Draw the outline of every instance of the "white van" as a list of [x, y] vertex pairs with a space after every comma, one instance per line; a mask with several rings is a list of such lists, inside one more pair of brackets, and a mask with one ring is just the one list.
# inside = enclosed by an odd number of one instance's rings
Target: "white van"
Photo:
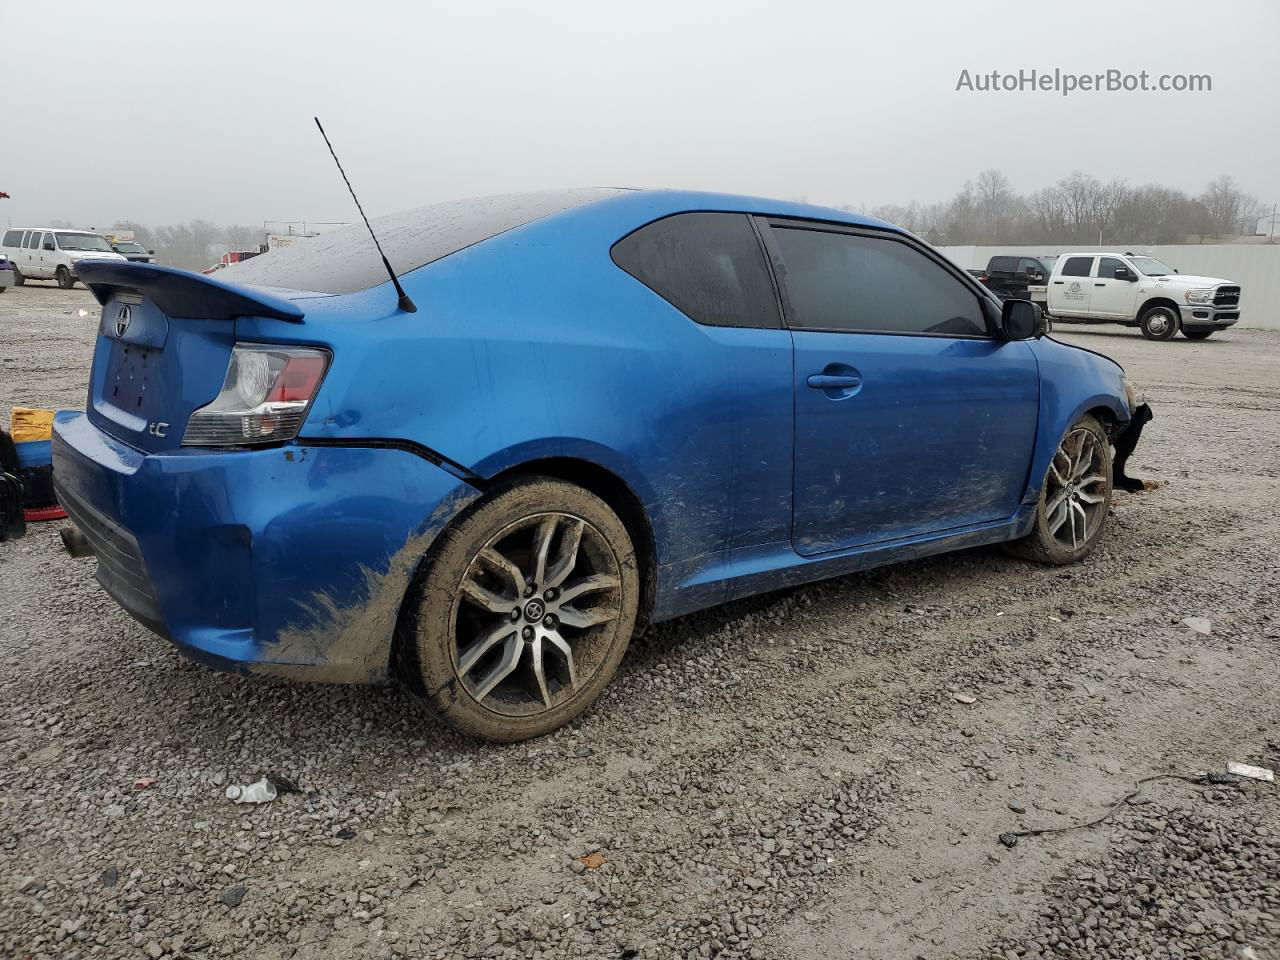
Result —
[[111, 259], [125, 261], [125, 257], [113, 252], [110, 245], [104, 237], [89, 232], [55, 228], [16, 228], [5, 231], [0, 241], [0, 252], [13, 263], [16, 285], [21, 285], [27, 280], [56, 280], [60, 288], [69, 289], [76, 283], [75, 264], [83, 258]]

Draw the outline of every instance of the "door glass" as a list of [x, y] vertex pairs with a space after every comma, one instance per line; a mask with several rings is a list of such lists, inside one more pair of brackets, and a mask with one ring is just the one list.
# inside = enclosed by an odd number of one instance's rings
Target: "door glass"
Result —
[[1085, 277], [1089, 277], [1095, 257], [1091, 257], [1069, 257], [1062, 268], [1062, 276]]
[[773, 233], [778, 245], [789, 302], [788, 323], [797, 328], [854, 332], [964, 336], [987, 336], [987, 331], [977, 296], [942, 267], [904, 243], [892, 239], [774, 225]]
[[39, 231], [34, 231], [28, 236], [27, 245], [27, 249], [38, 249], [40, 240], [42, 235]]
[[780, 328], [775, 296], [760, 243], [746, 214], [700, 212], [675, 215], [650, 223], [617, 242], [611, 252], [616, 264], [698, 323], [717, 326]]
[[1115, 279], [1115, 269], [1125, 268], [1125, 264], [1121, 261], [1115, 258], [1110, 258], [1104, 257], [1100, 259], [1097, 274], [1098, 279]]

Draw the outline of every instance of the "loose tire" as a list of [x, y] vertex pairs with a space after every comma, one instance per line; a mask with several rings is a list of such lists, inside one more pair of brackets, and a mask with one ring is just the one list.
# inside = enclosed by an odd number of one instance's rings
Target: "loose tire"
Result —
[[1139, 324], [1142, 334], [1147, 339], [1159, 341], [1167, 341], [1176, 335], [1179, 329], [1180, 319], [1178, 312], [1175, 308], [1164, 305], [1156, 305], [1145, 311], [1140, 319]]
[[1183, 330], [1183, 336], [1189, 339], [1198, 341], [1208, 339], [1215, 330], [1190, 332]]
[[1099, 420], [1086, 414], [1067, 431], [1052, 459], [1046, 474], [1031, 533], [1025, 537], [1008, 545], [1010, 551], [1021, 557], [1039, 562], [1060, 565], [1077, 562], [1088, 556], [1100, 541], [1105, 531], [1113, 483], [1109, 440]]
[[497, 492], [439, 537], [412, 609], [407, 639], [409, 679], [434, 713], [462, 732], [497, 741], [518, 741], [551, 732], [587, 709], [612, 678], [628, 646], [636, 622], [640, 582], [633, 544], [622, 522], [603, 500], [573, 484], [551, 478], [530, 478]]
[[72, 289], [77, 281], [66, 266], [59, 266], [56, 271], [56, 278], [59, 289]]

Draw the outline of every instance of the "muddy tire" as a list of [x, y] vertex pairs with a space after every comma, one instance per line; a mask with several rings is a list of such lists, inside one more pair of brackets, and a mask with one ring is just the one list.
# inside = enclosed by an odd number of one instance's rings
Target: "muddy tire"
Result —
[[59, 266], [56, 271], [56, 279], [58, 287], [62, 289], [70, 289], [75, 286], [76, 280], [67, 267], [63, 266]]
[[1144, 312], [1139, 321], [1139, 326], [1144, 337], [1150, 340], [1161, 341], [1167, 341], [1176, 335], [1180, 326], [1180, 316], [1175, 308], [1165, 305], [1156, 305]]
[[552, 478], [529, 478], [497, 491], [443, 533], [434, 547], [412, 605], [406, 640], [406, 671], [411, 685], [433, 713], [463, 732], [495, 741], [520, 741], [553, 731], [588, 709], [609, 682], [626, 651], [635, 626], [639, 597], [639, 579], [633, 544], [622, 522], [604, 501], [578, 486]]
[[1021, 558], [1054, 565], [1063, 565], [1080, 561], [1092, 553], [1104, 535], [1113, 487], [1112, 464], [1109, 438], [1099, 421], [1091, 415], [1084, 415], [1067, 431], [1053, 457], [1047, 470], [1030, 535], [1006, 545], [1008, 550]]

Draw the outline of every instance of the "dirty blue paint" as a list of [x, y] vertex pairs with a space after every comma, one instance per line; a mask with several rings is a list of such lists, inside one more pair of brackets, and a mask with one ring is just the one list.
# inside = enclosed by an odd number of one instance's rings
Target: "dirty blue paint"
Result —
[[[1119, 367], [1105, 358], [1048, 340], [1029, 342], [701, 327], [612, 263], [614, 242], [653, 219], [688, 210], [723, 210], [897, 229], [840, 211], [782, 202], [702, 193], [630, 191], [576, 207], [490, 238], [406, 274], [402, 281], [419, 312], [400, 314], [389, 282], [344, 296], [242, 287], [138, 263], [82, 270], [104, 309], [86, 415], [60, 415], [55, 428], [55, 472], [66, 492], [135, 538], [161, 621], [149, 623], [200, 660], [222, 668], [333, 680], [381, 679], [400, 606], [430, 542], [500, 474], [547, 457], [583, 461], [610, 473], [632, 491], [646, 514], [656, 551], [652, 619], [662, 619], [744, 595], [929, 553], [1009, 539], [1026, 531], [1049, 458], [1067, 427], [1083, 412], [1103, 407], [1119, 422], [1128, 419]], [[322, 346], [333, 359], [297, 441], [253, 451], [182, 448], [181, 435], [190, 412], [216, 395], [235, 341]], [[134, 340], [111, 333], [122, 290], [144, 296]], [[805, 379], [833, 364], [858, 370], [858, 388], [809, 389]], [[114, 372], [140, 373], [144, 362], [152, 393], [120, 403]], [[164, 438], [145, 431], [161, 412], [170, 426]]]

